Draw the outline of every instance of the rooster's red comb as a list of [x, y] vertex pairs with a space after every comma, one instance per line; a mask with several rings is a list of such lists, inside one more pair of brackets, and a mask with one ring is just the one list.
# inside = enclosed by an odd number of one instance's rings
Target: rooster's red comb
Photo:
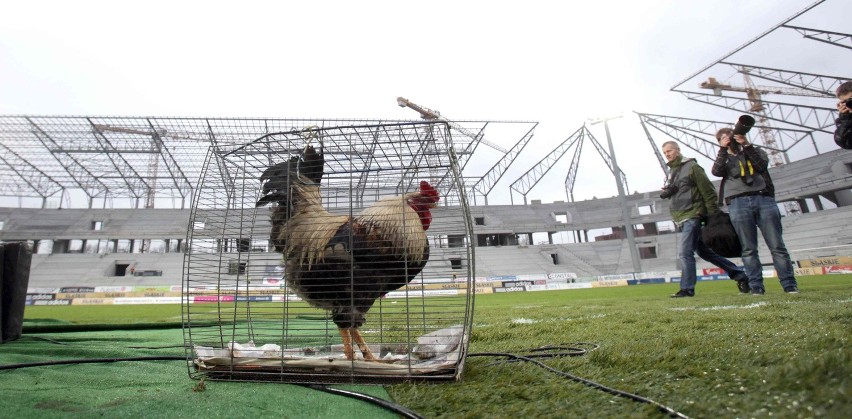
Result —
[[433, 187], [426, 181], [420, 181], [420, 195], [430, 200], [431, 202], [436, 203], [439, 201], [439, 194], [437, 190]]

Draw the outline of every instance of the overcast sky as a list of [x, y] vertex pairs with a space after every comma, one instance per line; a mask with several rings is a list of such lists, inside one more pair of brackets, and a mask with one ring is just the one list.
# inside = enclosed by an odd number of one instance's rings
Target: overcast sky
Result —
[[[527, 120], [540, 122], [533, 141], [494, 190], [506, 197], [509, 185], [589, 119], [622, 113], [624, 117], [609, 123], [617, 159], [629, 179], [631, 192], [659, 189], [663, 175], [634, 111], [702, 119], [734, 121], [738, 113], [693, 102], [669, 90], [673, 85], [815, 2], [811, 0], [673, 0], [556, 2], [550, 1], [372, 1], [228, 2], [171, 0], [138, 2], [94, 1], [7, 1], [0, 17], [0, 114], [417, 119], [415, 111], [396, 106], [398, 95], [459, 120]], [[771, 35], [735, 56], [740, 63], [843, 77], [852, 73], [850, 50], [806, 40], [788, 28], [787, 34]], [[616, 186], [594, 148], [586, 146], [580, 165], [574, 199], [613, 196]], [[792, 23], [800, 26], [849, 33], [852, 0], [828, 0]], [[547, 202], [566, 199], [563, 184], [571, 157], [568, 153], [528, 197]], [[725, 68], [711, 75], [734, 84], [742, 84], [742, 78]], [[607, 144], [602, 125], [589, 126], [596, 138]], [[509, 149], [518, 138], [494, 140]], [[830, 150], [831, 139], [820, 138], [821, 151]], [[480, 175], [495, 162], [481, 162]], [[655, 133], [656, 145], [670, 138]], [[821, 106], [834, 107], [834, 101], [826, 98]], [[686, 86], [694, 88], [702, 80], [700, 76]]]

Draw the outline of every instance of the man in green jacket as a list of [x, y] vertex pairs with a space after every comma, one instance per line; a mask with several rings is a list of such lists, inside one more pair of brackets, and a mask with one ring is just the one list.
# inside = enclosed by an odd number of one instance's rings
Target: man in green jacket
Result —
[[728, 260], [720, 256], [701, 241], [702, 218], [719, 211], [715, 189], [703, 169], [696, 163], [695, 159], [684, 159], [676, 142], [670, 141], [662, 144], [662, 151], [668, 161], [667, 165], [670, 167], [670, 174], [661, 194], [661, 198], [671, 199], [670, 211], [673, 221], [681, 232], [679, 247], [682, 272], [679, 291], [671, 296], [675, 298], [695, 296], [695, 284], [697, 283], [695, 253], [703, 259], [724, 270], [730, 278], [736, 281], [740, 292], [749, 292], [747, 274]]

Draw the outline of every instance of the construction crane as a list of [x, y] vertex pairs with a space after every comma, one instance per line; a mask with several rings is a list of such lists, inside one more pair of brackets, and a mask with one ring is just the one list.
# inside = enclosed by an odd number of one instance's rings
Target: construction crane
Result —
[[[742, 68], [738, 70], [743, 75], [745, 86], [737, 86], [720, 83], [714, 77], [709, 77], [707, 81], [701, 83], [700, 88], [713, 90], [715, 95], [721, 95], [722, 91], [733, 91], [745, 93], [750, 104], [750, 112], [759, 116], [757, 121], [759, 136], [763, 145], [767, 147], [770, 160], [772, 166], [779, 166], [786, 163], [785, 157], [778, 146], [772, 134], [773, 129], [769, 123], [762, 97], [765, 94], [776, 94], [815, 97], [824, 97], [823, 94], [803, 89], [792, 87], [756, 86], [750, 76], [747, 68]], [[784, 206], [788, 214], [797, 214], [802, 211], [797, 202], [785, 202]]]
[[439, 111], [433, 110], [416, 104], [402, 97], [397, 97], [397, 104], [401, 107], [407, 107], [414, 110], [420, 114], [422, 119], [429, 120], [437, 120], [445, 122], [454, 129], [469, 137], [474, 141], [477, 141], [505, 154], [509, 151], [508, 150], [483, 138], [482, 134], [476, 134], [466, 129], [460, 125], [440, 115]]
[[[151, 136], [152, 140], [150, 145], [147, 171], [150, 181], [145, 183], [146, 187], [146, 196], [144, 208], [155, 208], [156, 188], [159, 160], [160, 154], [162, 150], [162, 142], [160, 134], [157, 130], [144, 130], [100, 124], [94, 124], [93, 127], [100, 132], [110, 132], [139, 135], [147, 136]], [[143, 239], [140, 251], [147, 254], [150, 251], [151, 239]]]

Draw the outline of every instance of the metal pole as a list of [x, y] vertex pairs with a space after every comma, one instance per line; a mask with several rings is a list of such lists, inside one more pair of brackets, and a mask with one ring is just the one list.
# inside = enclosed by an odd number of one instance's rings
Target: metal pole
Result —
[[[628, 206], [623, 184], [619, 175], [621, 172], [618, 166], [608, 126], [608, 120], [613, 119], [620, 118], [621, 114], [617, 116], [603, 119], [604, 126], [609, 150], [612, 163], [612, 172], [615, 178], [622, 210], [622, 216], [624, 227], [630, 250], [634, 272], [642, 272], [638, 251], [633, 230], [633, 224], [630, 222]], [[602, 121], [599, 120], [591, 124], [595, 124]]]

